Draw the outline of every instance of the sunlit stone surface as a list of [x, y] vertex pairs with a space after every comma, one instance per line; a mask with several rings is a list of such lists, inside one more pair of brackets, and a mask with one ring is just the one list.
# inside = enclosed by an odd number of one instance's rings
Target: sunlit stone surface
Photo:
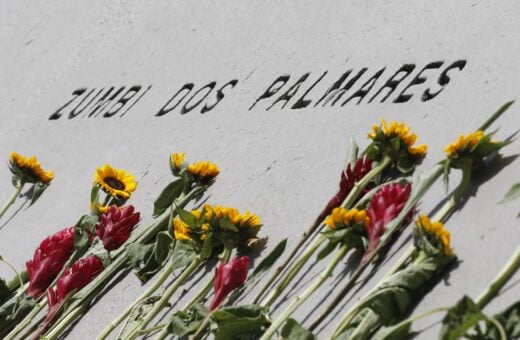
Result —
[[[258, 213], [265, 224], [261, 234], [269, 237], [268, 250], [286, 236], [291, 242], [311, 223], [335, 191], [345, 159], [350, 135], [364, 148], [368, 130], [382, 119], [407, 121], [431, 150], [418, 172], [443, 159], [442, 148], [462, 133], [470, 132], [503, 103], [520, 95], [520, 41], [519, 4], [515, 1], [400, 2], [270, 1], [108, 2], [8, 1], [0, 2], [0, 113], [2, 118], [0, 144], [4, 165], [11, 150], [38, 156], [44, 166], [55, 171], [55, 181], [32, 208], [19, 199], [2, 220], [0, 227], [0, 254], [22, 269], [43, 237], [75, 222], [87, 209], [94, 168], [107, 162], [132, 172], [140, 183], [130, 202], [142, 212], [143, 224], [150, 220], [154, 198], [170, 178], [168, 159], [170, 152], [184, 151], [190, 160], [209, 159], [217, 163], [223, 171], [207, 195], [209, 203], [232, 205]], [[472, 190], [463, 210], [455, 214], [446, 225], [452, 232], [452, 242], [461, 262], [417, 305], [416, 312], [452, 304], [465, 293], [476, 298], [518, 246], [518, 204], [497, 205], [511, 184], [519, 181], [520, 162], [513, 157], [501, 170], [478, 179], [478, 190]], [[71, 339], [92, 339], [144, 289], [132, 274], [120, 277], [69, 333]], [[296, 312], [296, 320], [310, 322], [345, 277], [337, 275]], [[520, 128], [520, 107], [516, 103], [497, 124], [499, 138], [508, 138]], [[487, 307], [491, 314], [520, 298], [517, 273], [504, 292]], [[373, 285], [409, 239], [406, 232], [389, 253], [394, 255], [365, 287], [345, 301], [353, 302]], [[420, 208], [427, 213], [446, 196], [440, 183], [424, 197]], [[0, 167], [0, 202], [6, 200], [11, 192], [8, 165]], [[291, 297], [322, 270], [322, 265], [312, 267], [291, 291]], [[343, 314], [338, 311], [319, 332], [320, 339], [329, 334]], [[421, 334], [425, 338], [436, 338], [439, 328], [438, 323]], [[518, 141], [503, 149], [508, 158], [518, 153]], [[416, 330], [433, 324], [440, 316], [418, 322]], [[10, 278], [12, 273], [2, 265], [0, 275]], [[186, 286], [205, 283], [197, 277]], [[344, 271], [352, 263], [346, 261], [338, 269]]]

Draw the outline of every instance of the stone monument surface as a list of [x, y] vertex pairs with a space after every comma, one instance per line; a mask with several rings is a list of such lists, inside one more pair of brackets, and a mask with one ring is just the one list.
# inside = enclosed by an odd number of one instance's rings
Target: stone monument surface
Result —
[[[94, 169], [106, 162], [132, 172], [140, 184], [129, 202], [141, 211], [143, 223], [151, 219], [154, 199], [171, 177], [167, 163], [171, 152], [184, 152], [192, 160], [210, 159], [219, 165], [222, 173], [206, 195], [208, 203], [230, 205], [259, 214], [264, 225], [260, 235], [268, 237], [266, 252], [285, 236], [292, 243], [319, 213], [336, 189], [351, 136], [362, 146], [367, 145], [366, 134], [382, 118], [407, 122], [430, 149], [418, 172], [443, 158], [442, 148], [463, 133], [470, 132], [502, 104], [520, 95], [520, 4], [515, 1], [462, 1], [415, 2], [383, 1], [250, 1], [139, 2], [135, 1], [0, 1], [0, 113], [2, 117], [0, 144], [5, 163], [11, 150], [36, 156], [57, 176], [41, 198], [30, 208], [19, 199], [0, 226], [0, 254], [22, 269], [43, 237], [72, 224], [87, 210]], [[513, 159], [506, 167], [481, 180], [464, 205], [447, 223], [460, 262], [418, 305], [415, 312], [451, 305], [464, 294], [477, 296], [512, 254], [520, 239], [518, 204], [498, 204], [511, 185], [520, 179], [520, 160]], [[119, 280], [69, 332], [70, 339], [92, 339], [143, 290], [139, 280], [130, 273]], [[294, 315], [299, 320], [311, 319], [339, 284], [335, 277]], [[520, 108], [515, 103], [496, 125], [502, 138], [512, 136], [520, 128]], [[496, 312], [520, 297], [518, 273], [503, 293], [488, 308]], [[439, 182], [423, 199], [420, 208], [428, 212], [447, 195]], [[6, 200], [11, 191], [9, 168], [0, 166], [0, 200]], [[319, 266], [310, 268], [295, 293], [323, 269]], [[389, 254], [402, 252], [409, 233], [404, 233]], [[420, 338], [437, 338], [439, 324], [425, 330]], [[504, 148], [503, 154], [510, 156], [518, 153], [518, 140]], [[318, 332], [320, 338], [330, 334], [336, 317]], [[370, 283], [349, 299], [352, 303], [371, 287]], [[12, 276], [8, 268], [0, 267], [0, 277]], [[201, 285], [199, 276], [188, 284]], [[429, 318], [417, 327], [432, 325]]]

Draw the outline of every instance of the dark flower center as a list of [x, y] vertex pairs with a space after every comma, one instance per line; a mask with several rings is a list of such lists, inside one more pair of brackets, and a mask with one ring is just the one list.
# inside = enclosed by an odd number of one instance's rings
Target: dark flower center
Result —
[[117, 179], [112, 177], [108, 177], [104, 179], [107, 184], [111, 187], [117, 190], [124, 190], [125, 188], [125, 187], [124, 183]]

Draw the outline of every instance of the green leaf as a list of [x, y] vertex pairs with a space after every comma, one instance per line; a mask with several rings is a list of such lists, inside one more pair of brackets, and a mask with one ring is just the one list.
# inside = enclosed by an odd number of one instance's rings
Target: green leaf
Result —
[[459, 302], [448, 311], [442, 322], [442, 326], [440, 336], [440, 340], [455, 340], [461, 338], [466, 332], [480, 321], [486, 319], [485, 315], [480, 310], [471, 298], [464, 296]]
[[6, 335], [31, 311], [35, 304], [34, 300], [31, 298], [26, 296], [24, 297], [20, 297], [16, 299], [13, 299], [0, 307], [0, 338], [2, 338]]
[[319, 261], [326, 257], [332, 252], [335, 250], [338, 244], [337, 242], [328, 242], [325, 247], [322, 248], [317, 255], [317, 261]]
[[215, 339], [216, 340], [249, 339], [258, 339], [261, 335], [270, 324], [269, 318], [267, 314], [266, 308], [256, 305], [243, 305], [245, 306], [229, 307], [224, 307], [217, 310], [212, 313], [210, 318], [211, 322], [211, 328], [214, 333]]
[[390, 140], [392, 146], [395, 151], [399, 151], [401, 147], [401, 142], [400, 138], [396, 137], [395, 137]]
[[125, 249], [126, 255], [130, 263], [134, 268], [138, 268], [141, 262], [142, 262], [150, 255], [148, 255], [152, 250], [154, 246], [153, 244], [131, 243], [125, 245]]
[[403, 174], [407, 174], [413, 171], [415, 167], [415, 165], [407, 156], [406, 158], [402, 158], [397, 161], [396, 166], [400, 173], [401, 172]]
[[90, 235], [95, 235], [95, 227], [99, 220], [98, 216], [94, 215], [83, 215], [75, 225], [74, 234], [74, 246], [77, 253], [77, 256], [81, 257], [84, 253], [90, 246]]
[[185, 181], [181, 178], [168, 184], [163, 190], [155, 201], [154, 204], [154, 210], [153, 215], [157, 216], [161, 214], [173, 204], [174, 200], [180, 196], [183, 191], [185, 185]]
[[228, 230], [234, 232], [239, 232], [238, 228], [233, 224], [229, 218], [225, 217], [226, 218], [219, 219], [219, 227], [223, 229], [224, 230]]
[[[512, 305], [502, 312], [494, 316], [494, 317], [503, 327], [509, 339], [520, 339], [520, 301], [518, 301]], [[496, 335], [497, 340], [499, 335], [495, 326], [491, 329]]]
[[11, 295], [11, 291], [7, 285], [6, 281], [4, 279], [0, 278], [0, 304], [4, 302], [6, 298], [10, 296]]
[[192, 262], [195, 258], [197, 254], [190, 241], [177, 240], [174, 247], [172, 257], [172, 266], [173, 270], [186, 266]]
[[486, 322], [480, 322], [476, 323], [465, 332], [464, 338], [475, 340], [503, 340], [504, 338], [509, 339], [520, 339], [520, 300], [509, 307], [504, 311], [496, 315], [491, 318], [487, 318]]
[[99, 196], [100, 186], [96, 184], [97, 185], [93, 185], [92, 189], [91, 189], [90, 202], [95, 206], [99, 200]]
[[213, 234], [211, 233], [207, 235], [207, 236], [203, 242], [203, 244], [201, 252], [201, 256], [203, 259], [207, 259], [208, 258], [212, 255], [213, 245]]
[[412, 323], [408, 321], [407, 322], [403, 322], [392, 326], [380, 328], [377, 332], [372, 338], [372, 340], [402, 340], [407, 339], [411, 337], [411, 327]]
[[156, 241], [154, 245], [146, 245], [138, 243], [128, 245], [126, 248], [127, 253], [136, 275], [142, 282], [146, 282], [156, 273], [162, 269], [170, 256], [173, 244], [173, 240], [168, 231], [164, 231], [157, 234]]
[[119, 339], [127, 339], [129, 334], [132, 332], [135, 327], [139, 325], [143, 319], [154, 306], [156, 302], [160, 299], [160, 296], [150, 296], [137, 304], [131, 311], [127, 318], [124, 326], [118, 338]]
[[168, 258], [174, 241], [169, 232], [167, 231], [158, 232], [155, 247], [155, 259], [159, 264], [163, 264]]
[[43, 193], [48, 186], [48, 184], [44, 184], [40, 182], [38, 182], [33, 185], [32, 199], [31, 197], [31, 199], [30, 206], [36, 202]]
[[405, 316], [416, 301], [422, 297], [426, 288], [434, 282], [437, 277], [454, 258], [442, 256], [434, 257], [427, 256], [425, 253], [419, 253], [416, 259], [400, 271], [391, 276], [374, 291], [362, 304], [374, 310], [381, 318], [385, 326], [400, 321]]
[[179, 218], [191, 228], [196, 228], [197, 226], [197, 220], [196, 216], [192, 214], [192, 213], [185, 210], [179, 208], [177, 210]]
[[484, 131], [506, 111], [514, 102], [514, 100], [505, 103], [482, 124], [477, 130], [481, 130]]
[[366, 234], [364, 227], [360, 222], [356, 224], [345, 228], [334, 230], [328, 230], [321, 233], [328, 238], [331, 243], [336, 243], [340, 242], [347, 245], [352, 248], [362, 248], [364, 243], [363, 244], [363, 239]]
[[517, 199], [520, 197], [520, 181], [519, 183], [515, 183], [508, 191], [504, 197], [500, 202], [501, 203], [507, 203]]
[[486, 157], [495, 152], [498, 151], [505, 146], [511, 143], [511, 141], [499, 142], [495, 142], [488, 141], [484, 142], [480, 142], [476, 145], [475, 152], [477, 154], [482, 157]]
[[358, 152], [359, 148], [355, 140], [351, 137], [350, 136], [349, 143], [349, 149], [347, 155], [348, 164], [354, 165], [358, 157]]
[[178, 311], [174, 313], [168, 325], [168, 332], [176, 335], [183, 339], [187, 336], [193, 334], [197, 331], [208, 314], [208, 310], [202, 304], [197, 304], [187, 311]]
[[287, 340], [316, 340], [318, 339], [313, 333], [306, 329], [301, 326], [298, 322], [291, 318], [289, 318], [282, 329], [281, 333], [282, 339]]
[[381, 321], [379, 317], [375, 312], [368, 308], [365, 308], [358, 313], [348, 325], [346, 325], [339, 335], [334, 339], [349, 340], [360, 340], [371, 339], [372, 336], [377, 330], [381, 325]]

